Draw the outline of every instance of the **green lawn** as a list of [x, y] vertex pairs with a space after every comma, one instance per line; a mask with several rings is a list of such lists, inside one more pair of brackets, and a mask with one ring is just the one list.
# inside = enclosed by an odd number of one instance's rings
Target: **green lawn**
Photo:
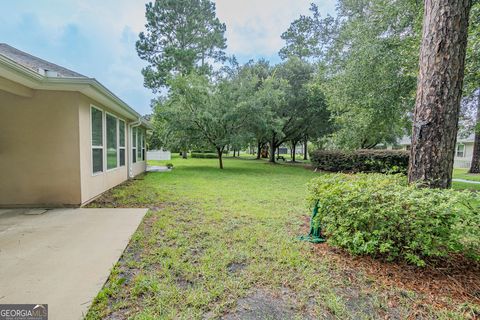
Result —
[[480, 174], [472, 174], [468, 173], [468, 169], [454, 169], [453, 176], [453, 178], [469, 180], [475, 181], [479, 181], [480, 183]]
[[[94, 204], [100, 206], [146, 206], [151, 209], [135, 234], [121, 260], [115, 267], [107, 283], [95, 300], [86, 319], [197, 319], [222, 317], [248, 301], [270, 315], [259, 317], [273, 319], [291, 318], [306, 319], [376, 319], [388, 316], [405, 319], [419, 311], [412, 306], [422, 299], [414, 293], [373, 285], [375, 280], [360, 273], [348, 274], [334, 263], [316, 254], [312, 244], [297, 241], [295, 237], [306, 232], [309, 212], [305, 205], [306, 183], [317, 174], [301, 166], [287, 165], [272, 165], [262, 160], [225, 159], [225, 170], [218, 170], [216, 159], [176, 159], [171, 161], [176, 166], [172, 172], [148, 173], [142, 178], [118, 187]], [[437, 311], [424, 304], [425, 318], [462, 319], [455, 311]], [[253, 315], [246, 312], [240, 319]], [[390, 303], [393, 296], [396, 302], [395, 306]]]
[[[453, 178], [457, 179], [461, 179], [480, 182], [480, 174], [470, 174], [468, 173], [468, 169], [454, 169], [453, 176]], [[462, 189], [472, 190], [476, 191], [480, 191], [480, 184], [474, 184], [463, 182], [454, 181], [453, 184], [453, 188], [461, 190]]]

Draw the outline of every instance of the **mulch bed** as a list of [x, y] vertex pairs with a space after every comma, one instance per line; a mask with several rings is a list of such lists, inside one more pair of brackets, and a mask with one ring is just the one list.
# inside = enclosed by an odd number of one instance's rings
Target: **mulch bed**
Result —
[[[435, 307], [450, 309], [451, 305], [446, 298], [450, 298], [455, 304], [470, 303], [480, 306], [480, 263], [469, 260], [461, 255], [452, 255], [447, 258], [428, 261], [427, 266], [422, 268], [409, 265], [404, 262], [389, 262], [367, 256], [354, 256], [345, 251], [324, 243], [312, 246], [312, 251], [320, 257], [329, 259], [341, 268], [354, 274], [362, 272], [370, 278], [374, 279], [381, 285], [398, 289], [416, 292], [420, 295], [421, 299], [418, 303]], [[309, 220], [305, 220], [308, 227]]]

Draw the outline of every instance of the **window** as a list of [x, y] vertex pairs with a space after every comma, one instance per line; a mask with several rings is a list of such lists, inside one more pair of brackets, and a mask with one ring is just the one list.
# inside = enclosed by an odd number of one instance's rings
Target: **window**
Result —
[[119, 164], [120, 166], [124, 166], [125, 164], [125, 123], [123, 120], [119, 120]]
[[132, 162], [135, 163], [137, 162], [137, 128], [135, 127], [133, 128], [132, 129]]
[[143, 134], [141, 129], [138, 128], [137, 131], [137, 139], [138, 137], [137, 146], [137, 157], [138, 161], [142, 161], [142, 138]]
[[463, 157], [461, 158], [465, 157], [465, 145], [463, 144], [457, 144], [456, 153], [456, 157]]
[[106, 114], [106, 138], [107, 144], [106, 142], [107, 148], [107, 169], [113, 169], [117, 167], [117, 154], [118, 156], [117, 149], [117, 118], [109, 114]]
[[147, 159], [145, 159], [145, 155], [146, 143], [145, 144], [146, 137], [146, 133], [143, 129], [142, 132], [142, 159], [143, 161]]
[[92, 170], [93, 174], [103, 172], [103, 112], [100, 110], [93, 107], [91, 109], [91, 131], [92, 163]]

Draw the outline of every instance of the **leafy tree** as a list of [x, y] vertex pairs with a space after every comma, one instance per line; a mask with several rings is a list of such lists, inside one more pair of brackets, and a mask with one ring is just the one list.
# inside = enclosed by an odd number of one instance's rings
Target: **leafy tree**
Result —
[[246, 125], [246, 129], [244, 129], [250, 133], [251, 140], [257, 147], [257, 159], [260, 158], [262, 148], [268, 143], [268, 138], [270, 125], [269, 121], [270, 117], [269, 110], [256, 99], [258, 98], [257, 93], [262, 87], [265, 80], [271, 75], [272, 69], [268, 61], [261, 59], [256, 62], [252, 60], [247, 63], [238, 70], [238, 74], [236, 75], [238, 78], [237, 83], [241, 85], [241, 83], [246, 82], [250, 83], [249, 89], [248, 91], [244, 90], [242, 98], [244, 102], [250, 105], [252, 109]]
[[290, 27], [280, 36], [286, 43], [284, 47], [279, 51], [279, 56], [283, 59], [287, 59], [290, 57], [297, 57], [301, 59], [316, 58], [322, 57], [323, 53], [331, 38], [330, 34], [336, 29], [336, 20], [330, 16], [322, 20], [317, 4], [312, 3], [310, 8], [311, 16], [306, 16], [302, 15], [297, 19], [291, 23]]
[[419, 36], [420, 8], [413, 0], [399, 0], [393, 7], [386, 0], [354, 1], [340, 0], [337, 9], [340, 23], [328, 49], [326, 65], [327, 79], [324, 88], [332, 118], [337, 129], [332, 138], [336, 146], [349, 149], [364, 148], [371, 148], [380, 143], [393, 143], [408, 130], [410, 115], [413, 105], [415, 91]]
[[326, 108], [325, 100], [322, 93], [316, 87], [308, 87], [314, 76], [314, 69], [312, 65], [296, 57], [291, 57], [283, 63], [275, 67], [271, 76], [264, 80], [256, 95], [255, 104], [260, 111], [257, 113], [262, 116], [257, 120], [261, 124], [262, 132], [267, 138], [270, 148], [270, 161], [275, 163], [275, 150], [284, 143], [288, 142], [292, 143], [293, 147], [300, 141], [305, 139], [307, 135], [316, 130], [322, 131], [316, 127], [329, 117], [325, 114]]
[[255, 103], [256, 109], [260, 110], [262, 125], [265, 130], [270, 147], [270, 162], [275, 162], [275, 149], [287, 140], [282, 130], [288, 125], [288, 116], [284, 114], [287, 107], [286, 91], [287, 91], [289, 85], [287, 81], [279, 77], [274, 73], [263, 81], [261, 86], [255, 95]]
[[250, 90], [247, 84], [243, 86], [238, 84], [230, 78], [222, 78], [214, 85], [206, 76], [193, 73], [185, 76], [178, 76], [169, 81], [170, 89], [168, 100], [162, 105], [158, 105], [156, 112], [156, 119], [165, 126], [164, 131], [168, 133], [168, 139], [173, 139], [176, 144], [186, 149], [196, 147], [215, 148], [219, 161], [219, 167], [223, 170], [223, 153], [227, 146], [239, 141], [247, 133], [244, 129], [251, 112], [249, 103], [242, 103], [243, 92]]
[[156, 0], [146, 4], [146, 31], [140, 33], [136, 46], [139, 57], [150, 64], [142, 70], [144, 77], [144, 85], [156, 92], [162, 87], [166, 86], [169, 78], [176, 75], [186, 75], [193, 71], [205, 74], [212, 70], [210, 63], [214, 61], [222, 61], [225, 56], [223, 51], [226, 47], [226, 39], [224, 38], [225, 24], [221, 23], [215, 14], [215, 4], [209, 0]]
[[480, 57], [480, 2], [477, 1], [473, 6], [470, 13], [469, 31], [465, 65], [465, 94], [471, 96], [476, 95], [476, 107], [477, 107], [474, 131], [475, 136], [472, 161], [469, 173], [480, 173]]

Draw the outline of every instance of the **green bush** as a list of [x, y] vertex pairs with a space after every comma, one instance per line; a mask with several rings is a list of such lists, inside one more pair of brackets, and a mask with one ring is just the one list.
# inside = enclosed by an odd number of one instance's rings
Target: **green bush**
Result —
[[217, 154], [215, 153], [200, 153], [192, 152], [191, 155], [192, 158], [218, 158]]
[[378, 257], [383, 257], [388, 260], [403, 259], [418, 266], [425, 266], [425, 258], [446, 256], [451, 253], [460, 252], [476, 259], [480, 258], [480, 198], [478, 194], [450, 190], [428, 189], [407, 184], [404, 175], [362, 174], [336, 174], [322, 176], [311, 181], [309, 185], [309, 202], [319, 201], [319, 210], [318, 221], [322, 225], [324, 234], [333, 246], [344, 248], [353, 254], [361, 255], [366, 254]]
[[325, 171], [340, 172], [369, 172], [392, 173], [406, 173], [408, 169], [409, 155], [407, 151], [397, 150], [368, 150], [346, 151], [337, 151], [317, 150], [311, 153], [311, 160], [315, 168]]

